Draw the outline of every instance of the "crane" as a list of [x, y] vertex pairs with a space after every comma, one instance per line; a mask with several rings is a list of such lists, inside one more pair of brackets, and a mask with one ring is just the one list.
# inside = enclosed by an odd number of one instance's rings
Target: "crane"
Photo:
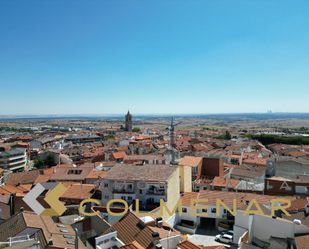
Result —
[[170, 145], [172, 149], [172, 158], [171, 163], [173, 163], [175, 159], [174, 152], [174, 130], [175, 126], [179, 125], [179, 124], [183, 122], [181, 121], [175, 124], [173, 124], [173, 116], [171, 119], [171, 123], [170, 127], [165, 127], [167, 128], [165, 129], [170, 131]]

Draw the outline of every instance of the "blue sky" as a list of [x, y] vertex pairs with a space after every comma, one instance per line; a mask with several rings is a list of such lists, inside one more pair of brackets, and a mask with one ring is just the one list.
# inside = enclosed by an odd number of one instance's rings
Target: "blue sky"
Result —
[[19, 114], [124, 114], [129, 109], [132, 114], [163, 113], [222, 113], [265, 112], [269, 110], [281, 112], [308, 112], [309, 64], [309, 1], [261, 0], [200, 0], [143, 0], [139, 1], [129, 0], [41, 0], [37, 1], [21, 0], [0, 0], [0, 115]]

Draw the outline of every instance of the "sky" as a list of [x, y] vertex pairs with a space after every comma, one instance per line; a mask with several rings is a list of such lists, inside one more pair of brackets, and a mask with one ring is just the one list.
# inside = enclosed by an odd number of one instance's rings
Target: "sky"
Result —
[[309, 1], [302, 0], [139, 0], [0, 0], [0, 115], [36, 114], [125, 114], [129, 109], [132, 114], [163, 113], [185, 114], [196, 113], [217, 113], [274, 112], [308, 112], [309, 66]]

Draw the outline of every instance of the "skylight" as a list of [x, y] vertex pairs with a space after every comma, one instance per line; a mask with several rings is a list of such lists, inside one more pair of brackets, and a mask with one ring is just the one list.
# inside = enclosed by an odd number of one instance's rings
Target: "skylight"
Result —
[[70, 235], [63, 235], [64, 238], [68, 238], [72, 239], [74, 237]]

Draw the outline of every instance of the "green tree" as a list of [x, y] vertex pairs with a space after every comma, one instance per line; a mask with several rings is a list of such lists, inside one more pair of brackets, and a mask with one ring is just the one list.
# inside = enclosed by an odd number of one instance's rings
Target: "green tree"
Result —
[[225, 139], [227, 140], [231, 140], [231, 135], [228, 130], [227, 132], [226, 130]]
[[38, 169], [40, 169], [44, 168], [45, 164], [45, 162], [44, 158], [40, 157], [34, 160], [34, 166]]
[[141, 130], [142, 129], [135, 127], [137, 128], [132, 129], [132, 132], [140, 132]]
[[54, 163], [54, 156], [50, 151], [47, 155], [47, 165], [51, 167], [54, 166], [55, 166]]
[[114, 139], [115, 141], [115, 136], [110, 134], [107, 136], [107, 139]]

